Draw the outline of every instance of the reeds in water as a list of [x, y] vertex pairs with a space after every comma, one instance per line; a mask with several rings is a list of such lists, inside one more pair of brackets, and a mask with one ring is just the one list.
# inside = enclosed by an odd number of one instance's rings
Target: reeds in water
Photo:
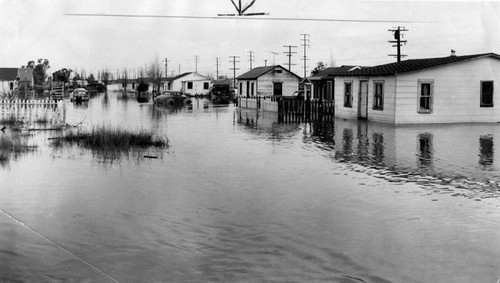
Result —
[[76, 142], [85, 147], [93, 149], [128, 149], [136, 147], [142, 148], [149, 147], [155, 147], [160, 148], [168, 146], [168, 140], [159, 138], [151, 131], [141, 130], [135, 133], [122, 129], [109, 126], [97, 126], [88, 132], [78, 131], [72, 131], [65, 134], [61, 139], [70, 142]]

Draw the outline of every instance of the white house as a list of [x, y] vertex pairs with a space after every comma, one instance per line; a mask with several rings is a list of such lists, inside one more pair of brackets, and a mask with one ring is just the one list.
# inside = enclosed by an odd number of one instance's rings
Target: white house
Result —
[[12, 93], [16, 89], [20, 89], [27, 90], [28, 88], [33, 86], [33, 68], [0, 68], [0, 94], [4, 95]]
[[495, 94], [495, 85], [500, 84], [500, 56], [493, 53], [457, 56], [453, 52], [451, 56], [436, 58], [414, 59], [377, 66], [356, 68], [335, 74], [334, 84], [335, 112], [336, 117], [366, 119], [372, 121], [396, 124], [440, 123], [496, 122], [500, 122], [500, 96]]
[[291, 72], [279, 65], [271, 66], [257, 67], [237, 77], [238, 83], [238, 95], [249, 97], [260, 96], [281, 96], [279, 95], [288, 96], [293, 95], [294, 92], [298, 90], [299, 86], [300, 77], [292, 72]]
[[164, 90], [171, 90], [180, 91], [188, 95], [208, 95], [210, 90], [211, 84], [211, 79], [207, 77], [201, 75], [195, 72], [187, 72], [171, 78], [167, 78], [164, 86]]

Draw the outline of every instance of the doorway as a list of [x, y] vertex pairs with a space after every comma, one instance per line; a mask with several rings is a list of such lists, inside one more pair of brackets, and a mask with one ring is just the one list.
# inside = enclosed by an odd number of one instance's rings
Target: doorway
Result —
[[368, 82], [367, 80], [364, 80], [360, 81], [360, 86], [358, 104], [358, 119], [366, 120], [367, 119], [368, 105]]

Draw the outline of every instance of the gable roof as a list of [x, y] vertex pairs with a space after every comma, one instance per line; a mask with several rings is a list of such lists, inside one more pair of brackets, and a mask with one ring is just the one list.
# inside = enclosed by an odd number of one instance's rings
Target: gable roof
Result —
[[14, 81], [17, 79], [18, 75], [18, 68], [0, 68], [0, 81]]
[[286, 69], [279, 65], [276, 65], [272, 66], [268, 66], [258, 67], [254, 68], [247, 72], [237, 77], [236, 79], [241, 80], [247, 80], [256, 79], [261, 76], [279, 67], [280, 68], [300, 79], [300, 77], [294, 73]]
[[164, 80], [169, 81], [173, 81], [188, 75], [192, 73], [193, 72], [187, 72], [180, 74], [174, 77], [168, 77]]
[[415, 59], [411, 59], [393, 63], [363, 68], [336, 74], [334, 75], [343, 76], [365, 76], [388, 75], [395, 75], [395, 74], [421, 70], [451, 64], [482, 58], [489, 57], [500, 59], [500, 55], [493, 53], [484, 53], [482, 54], [478, 54], [459, 56], [452, 56], [433, 58]]

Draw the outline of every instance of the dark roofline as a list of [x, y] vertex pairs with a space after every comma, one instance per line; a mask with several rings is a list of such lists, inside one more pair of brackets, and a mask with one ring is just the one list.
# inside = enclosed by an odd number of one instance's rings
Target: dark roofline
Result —
[[452, 56], [432, 58], [412, 59], [386, 64], [369, 67], [366, 67], [349, 72], [340, 73], [333, 75], [329, 75], [330, 77], [337, 76], [379, 76], [396, 75], [400, 73], [404, 73], [417, 71], [434, 68], [457, 63], [465, 62], [482, 58], [491, 57], [496, 59], [500, 59], [500, 55], [493, 53], [483, 53], [481, 54], [477, 54], [458, 56]]
[[249, 71], [237, 77], [236, 78], [236, 79], [241, 80], [249, 80], [256, 79], [261, 76], [273, 70], [278, 67], [279, 67], [298, 78], [298, 79], [302, 79], [301, 77], [283, 67], [284, 66], [278, 65], [274, 65], [272, 66], [266, 66], [256, 67]]

